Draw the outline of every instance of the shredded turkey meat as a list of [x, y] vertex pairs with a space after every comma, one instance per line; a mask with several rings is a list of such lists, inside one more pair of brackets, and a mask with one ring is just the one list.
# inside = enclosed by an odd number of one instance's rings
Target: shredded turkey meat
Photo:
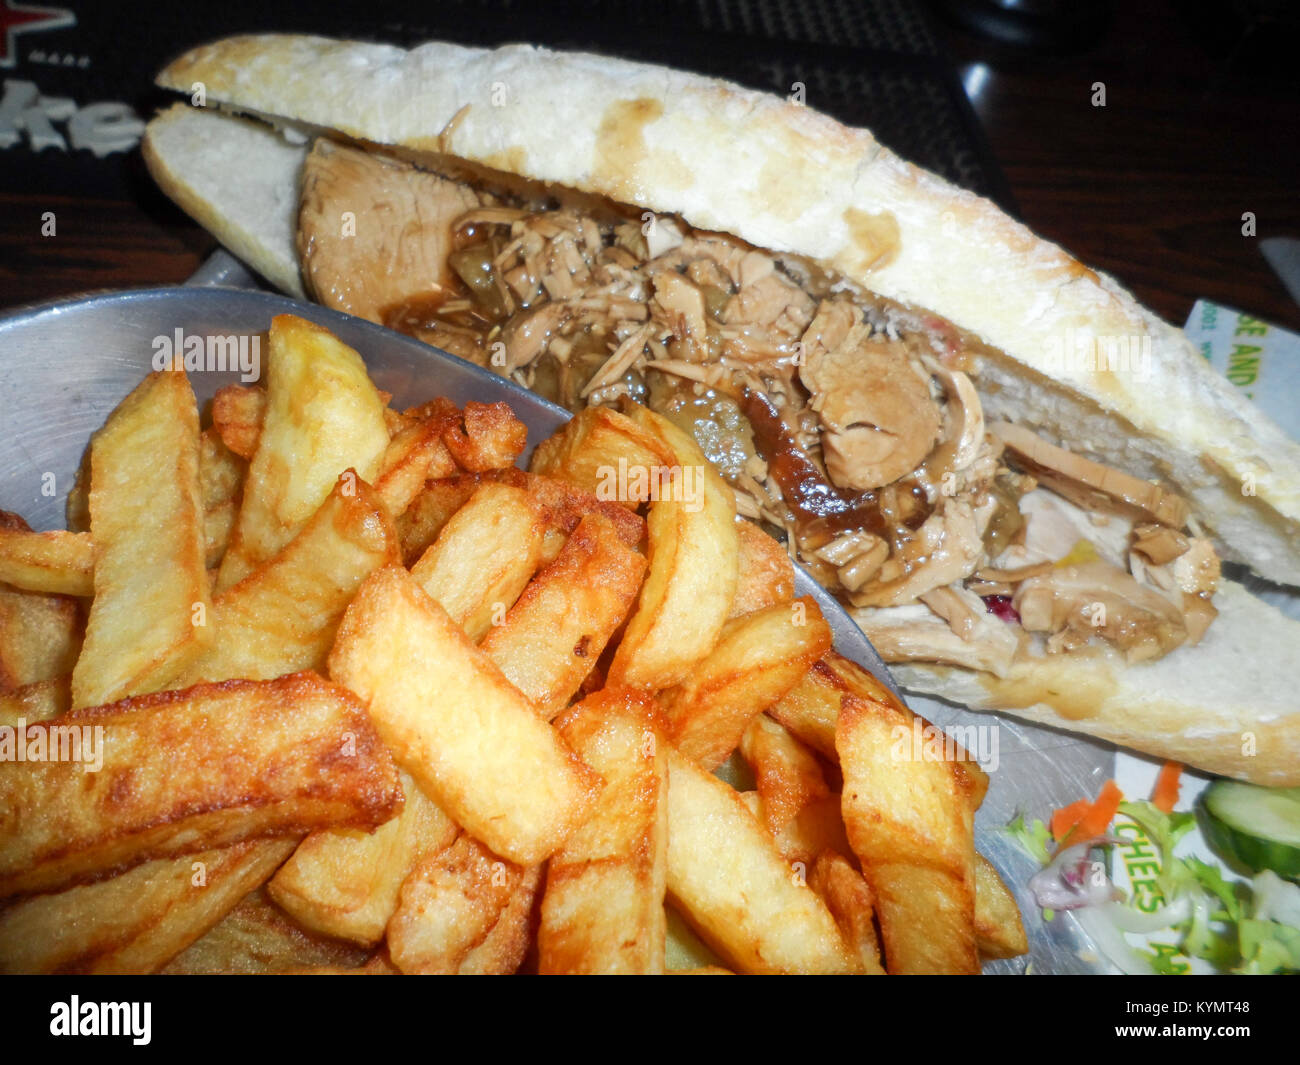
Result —
[[874, 335], [860, 308], [847, 300], [825, 301], [804, 335], [804, 356], [799, 376], [812, 397], [810, 407], [820, 417], [826, 468], [833, 482], [845, 488], [860, 491], [880, 487], [914, 471], [928, 455], [939, 436], [942, 414], [930, 394], [929, 375], [908, 355], [904, 344]]
[[1187, 639], [1187, 628], [1180, 609], [1153, 588], [1141, 584], [1132, 576], [1104, 562], [1088, 562], [1054, 568], [1051, 572], [1026, 579], [1018, 584], [1012, 602], [1026, 631], [1050, 634], [1048, 650], [1069, 650], [1087, 643], [1094, 636], [1100, 636], [1115, 645], [1131, 663], [1162, 657]]
[[820, 582], [840, 595], [886, 659], [942, 661], [1002, 675], [1023, 655], [1067, 653], [1099, 640], [1137, 663], [1199, 640], [1212, 620], [1218, 560], [1210, 543], [1188, 530], [1188, 504], [1167, 489], [1058, 447], [1023, 425], [985, 422], [976, 382], [978, 363], [955, 328], [934, 316], [918, 318], [795, 257], [767, 252], [725, 235], [694, 230], [680, 219], [553, 200], [533, 202], [321, 140], [306, 158], [299, 218], [299, 246], [304, 276], [320, 302], [388, 325], [481, 364], [575, 410], [589, 404], [646, 403], [690, 433], [736, 491], [738, 510], [773, 529]]
[[[322, 303], [380, 324], [394, 307], [410, 301], [441, 300], [456, 280], [449, 263], [452, 223], [480, 202], [472, 189], [460, 183], [323, 139], [316, 142], [304, 162], [297, 242], [305, 281]], [[351, 203], [350, 215], [342, 206]]]

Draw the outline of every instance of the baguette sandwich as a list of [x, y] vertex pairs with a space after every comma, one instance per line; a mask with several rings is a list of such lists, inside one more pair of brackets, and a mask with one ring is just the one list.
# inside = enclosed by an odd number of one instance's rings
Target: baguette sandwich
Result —
[[1274, 785], [1300, 785], [1300, 625], [1220, 572], [1221, 558], [1279, 585], [1300, 585], [1300, 446], [1214, 374], [1179, 330], [1156, 318], [1110, 277], [1092, 271], [979, 198], [899, 159], [870, 135], [791, 101], [661, 67], [516, 45], [488, 51], [434, 42], [412, 50], [291, 35], [220, 40], [174, 60], [157, 82], [190, 97], [152, 120], [142, 148], [159, 186], [224, 244], [280, 289], [395, 328], [510, 377], [575, 410], [589, 404], [646, 403], [690, 430], [735, 489], [740, 512], [764, 523], [846, 604], [906, 689], [1073, 730], [1226, 775]]

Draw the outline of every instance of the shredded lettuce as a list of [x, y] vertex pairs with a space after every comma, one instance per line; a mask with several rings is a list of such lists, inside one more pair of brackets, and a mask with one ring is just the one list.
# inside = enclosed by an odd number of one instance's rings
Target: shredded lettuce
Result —
[[1244, 919], [1237, 926], [1241, 962], [1233, 971], [1239, 973], [1257, 975], [1284, 973], [1300, 971], [1300, 929], [1273, 921]]
[[[1261, 873], [1248, 884], [1226, 880], [1219, 867], [1191, 856], [1176, 856], [1175, 847], [1196, 825], [1193, 812], [1164, 813], [1147, 800], [1121, 802], [1118, 811], [1141, 827], [1161, 855], [1161, 872], [1156, 882], [1166, 903], [1163, 910], [1172, 916], [1167, 927], [1177, 933], [1177, 944], [1154, 943], [1139, 947], [1125, 941], [1123, 929], [1137, 930], [1143, 927], [1129, 916], [1137, 912], [1134, 899], [1106, 903], [1076, 913], [1093, 938], [1111, 942], [1112, 950], [1126, 957], [1113, 959], [1129, 972], [1144, 965], [1157, 974], [1184, 974], [1188, 967], [1180, 956], [1201, 958], [1221, 972], [1245, 974], [1300, 972], [1300, 887], [1269, 873]], [[1029, 821], [1020, 813], [1005, 829], [1018, 845], [1043, 866], [1051, 864], [1053, 840], [1046, 824], [1039, 820]]]
[[1051, 858], [1049, 847], [1052, 842], [1051, 832], [1045, 823], [1036, 819], [1028, 824], [1023, 814], [1019, 814], [1006, 826], [1005, 831], [1028, 855], [1044, 866], [1050, 864]]

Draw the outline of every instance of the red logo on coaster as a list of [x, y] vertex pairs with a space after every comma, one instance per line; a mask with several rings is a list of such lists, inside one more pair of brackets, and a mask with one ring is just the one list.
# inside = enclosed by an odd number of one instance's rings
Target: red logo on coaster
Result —
[[18, 35], [22, 33], [45, 31], [76, 25], [75, 15], [70, 10], [17, 3], [12, 0], [0, 0], [0, 67], [13, 67], [17, 60]]

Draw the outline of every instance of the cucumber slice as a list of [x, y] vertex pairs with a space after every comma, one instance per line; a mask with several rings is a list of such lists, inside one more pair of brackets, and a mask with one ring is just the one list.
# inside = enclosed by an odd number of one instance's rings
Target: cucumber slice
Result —
[[1271, 788], [1226, 780], [1217, 780], [1204, 791], [1198, 803], [1198, 812], [1203, 833], [1209, 846], [1225, 860], [1236, 868], [1254, 873], [1267, 869], [1293, 880], [1300, 879], [1300, 788]]

